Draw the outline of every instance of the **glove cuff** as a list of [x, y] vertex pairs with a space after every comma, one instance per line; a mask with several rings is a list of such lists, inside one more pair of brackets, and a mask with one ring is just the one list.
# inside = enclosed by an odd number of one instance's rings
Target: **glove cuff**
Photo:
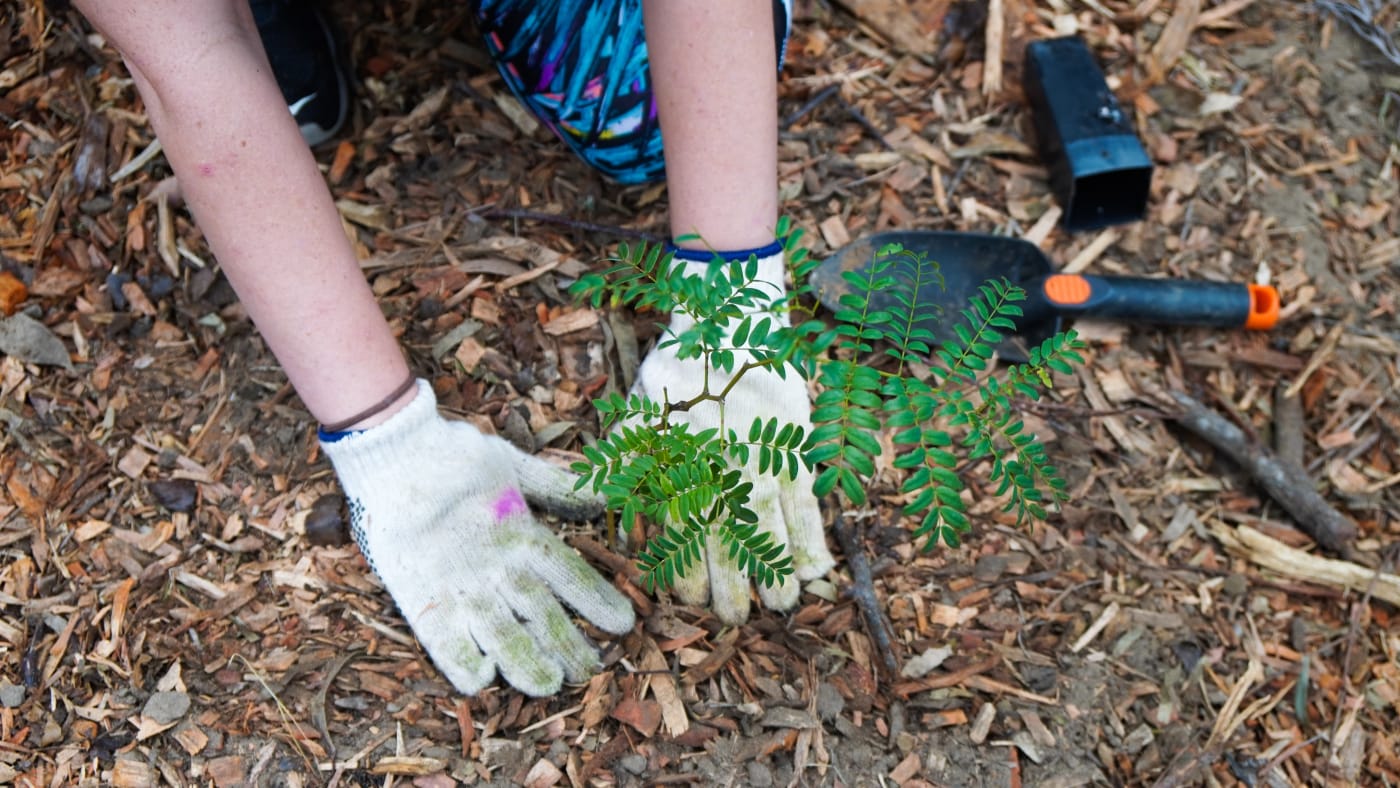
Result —
[[366, 430], [331, 434], [323, 433], [319, 436], [322, 449], [333, 464], [344, 486], [348, 488], [370, 483], [380, 477], [400, 459], [409, 460], [434, 447], [438, 441], [435, 427], [443, 424], [431, 386], [426, 380], [418, 379], [416, 383], [417, 393], [413, 400], [385, 421]]
[[[772, 291], [771, 295], [776, 298], [786, 294], [786, 260], [783, 247], [776, 242], [769, 247], [741, 252], [698, 252], [698, 250], [681, 250], [685, 256], [678, 252], [675, 259], [683, 261], [685, 266], [684, 274], [694, 276], [709, 276], [717, 264], [736, 262], [746, 262], [752, 257], [757, 257], [757, 268], [755, 284]], [[702, 259], [696, 259], [699, 254], [708, 255]]]
[[706, 249], [687, 249], [677, 247], [673, 244], [668, 244], [667, 249], [673, 253], [675, 259], [687, 262], [697, 262], [710, 264], [736, 262], [745, 262], [751, 257], [757, 257], [761, 259], [783, 254], [784, 248], [781, 241], [776, 240], [766, 246], [749, 249], [728, 251], [718, 251]]

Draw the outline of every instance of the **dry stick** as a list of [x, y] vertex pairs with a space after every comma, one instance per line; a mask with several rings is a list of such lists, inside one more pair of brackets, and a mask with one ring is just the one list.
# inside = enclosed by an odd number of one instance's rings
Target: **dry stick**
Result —
[[782, 120], [781, 128], [787, 130], [822, 103], [836, 94], [841, 87], [839, 83], [828, 86], [820, 91], [790, 115]]
[[833, 529], [845, 555], [851, 572], [852, 584], [846, 592], [856, 603], [863, 615], [870, 635], [882, 657], [884, 667], [892, 678], [899, 677], [900, 669], [889, 634], [889, 626], [885, 621], [874, 592], [872, 575], [862, 542], [853, 533], [844, 516], [838, 512], [834, 518]]
[[886, 150], [893, 151], [897, 150], [885, 137], [883, 133], [857, 108], [837, 94], [837, 101], [853, 119], [882, 145]]
[[1005, 15], [1004, 0], [990, 0], [988, 7], [988, 15], [985, 31], [985, 57], [981, 89], [984, 95], [993, 95], [1001, 92], [1003, 85], [1003, 55], [1005, 32]]
[[1302, 469], [1278, 457], [1266, 448], [1251, 440], [1236, 426], [1183, 392], [1172, 391], [1168, 394], [1184, 411], [1174, 417], [1178, 423], [1228, 456], [1247, 470], [1257, 483], [1295, 519], [1299, 527], [1323, 547], [1337, 554], [1349, 556], [1350, 543], [1356, 536], [1356, 527], [1352, 522], [1331, 506], [1315, 490], [1312, 481]]

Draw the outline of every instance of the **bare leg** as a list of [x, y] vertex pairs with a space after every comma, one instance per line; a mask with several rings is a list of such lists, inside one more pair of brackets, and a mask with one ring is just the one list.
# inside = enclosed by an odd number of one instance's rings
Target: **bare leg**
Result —
[[777, 215], [777, 72], [771, 0], [644, 0], [645, 29], [651, 70], [663, 134], [672, 236], [699, 235], [704, 241], [681, 244], [690, 247], [735, 250], [758, 248], [773, 242]]

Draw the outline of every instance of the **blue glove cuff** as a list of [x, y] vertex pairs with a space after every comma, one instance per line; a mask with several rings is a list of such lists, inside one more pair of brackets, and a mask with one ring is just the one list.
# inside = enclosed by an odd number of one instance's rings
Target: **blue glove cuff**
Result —
[[761, 259], [782, 254], [784, 250], [782, 242], [777, 240], [765, 246], [751, 249], [728, 251], [720, 251], [705, 249], [682, 249], [668, 242], [666, 249], [674, 254], [674, 259], [690, 262], [717, 263], [743, 262], [753, 257]]
[[318, 427], [318, 439], [324, 443], [333, 443], [363, 432], [363, 430], [349, 430], [334, 432], [327, 432], [325, 429]]

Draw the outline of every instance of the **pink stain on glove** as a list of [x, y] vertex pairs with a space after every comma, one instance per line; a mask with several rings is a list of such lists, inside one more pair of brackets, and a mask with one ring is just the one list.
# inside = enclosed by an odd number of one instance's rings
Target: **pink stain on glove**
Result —
[[527, 512], [528, 507], [519, 490], [512, 488], [508, 488], [497, 498], [492, 507], [495, 518], [498, 523], [510, 517]]

